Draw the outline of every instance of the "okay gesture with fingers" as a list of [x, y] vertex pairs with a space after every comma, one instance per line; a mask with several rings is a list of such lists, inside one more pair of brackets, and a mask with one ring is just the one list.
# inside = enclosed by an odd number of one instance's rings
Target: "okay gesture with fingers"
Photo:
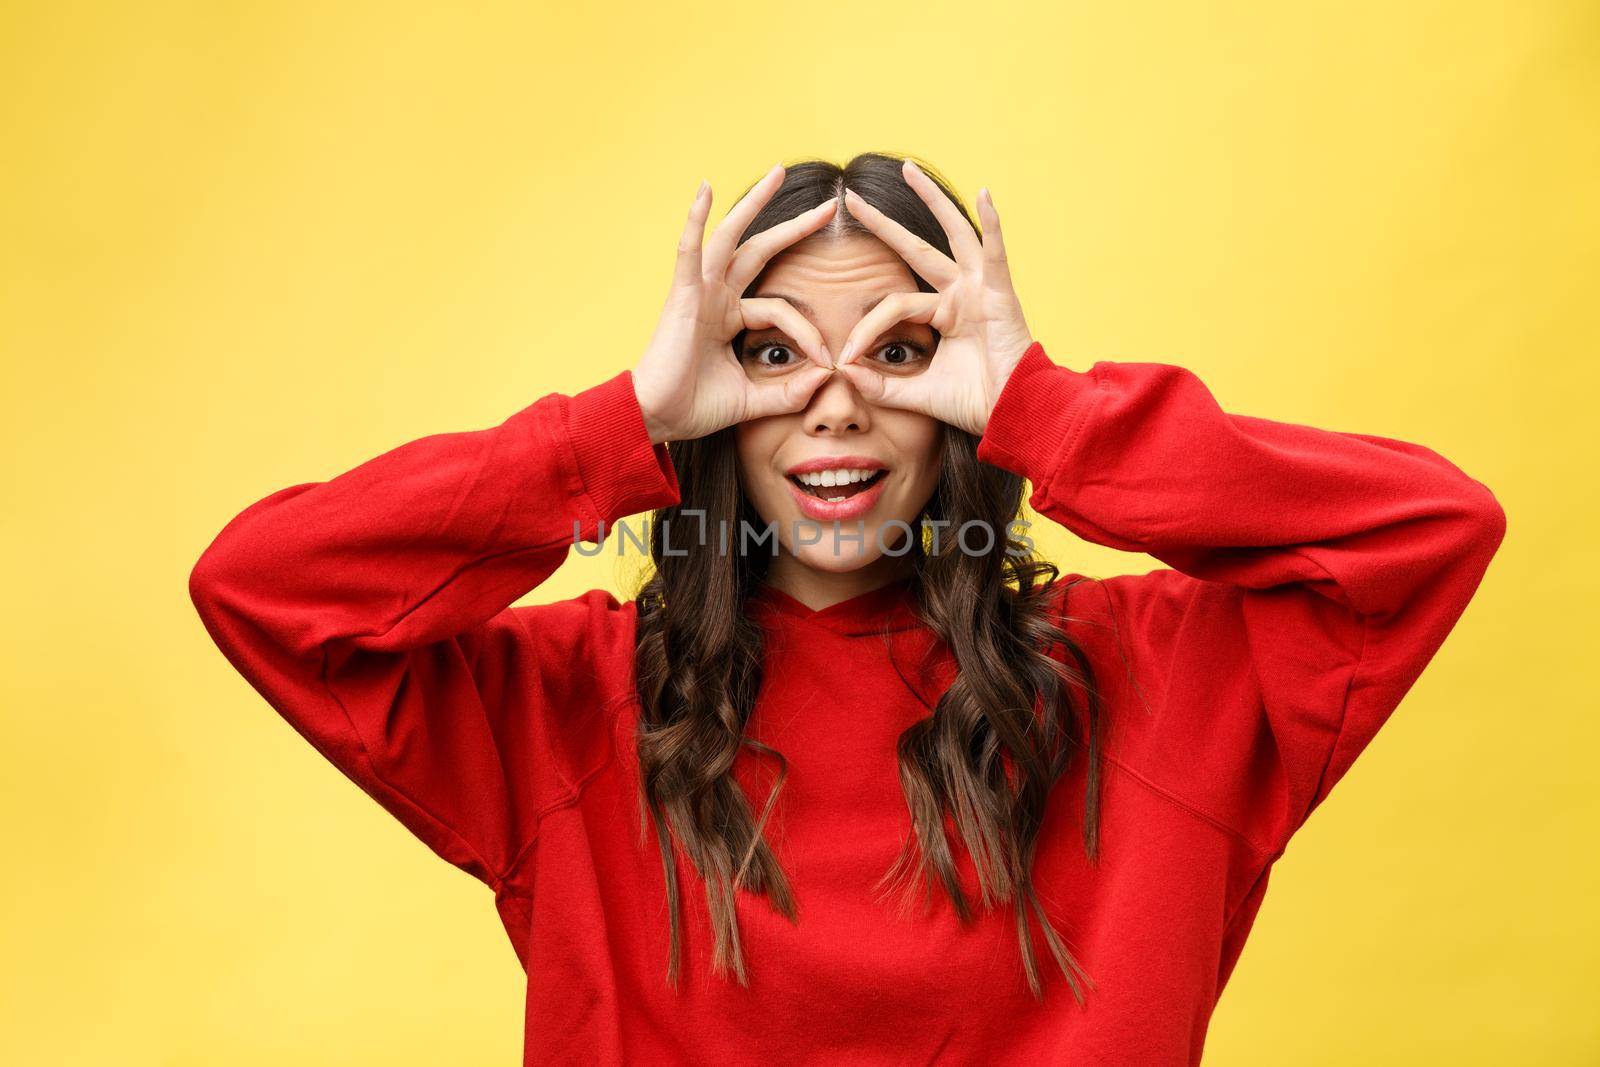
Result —
[[[834, 197], [739, 244], [739, 238], [781, 185], [786, 170], [776, 165], [728, 214], [701, 249], [712, 198], [709, 185], [701, 183], [680, 240], [672, 286], [651, 342], [632, 374], [635, 394], [653, 443], [699, 438], [739, 422], [800, 410], [832, 371], [833, 361], [818, 330], [783, 298], [745, 298], [740, 296], [777, 253], [828, 223], [839, 203]], [[814, 364], [774, 380], [755, 381], [745, 372], [730, 343], [742, 330], [781, 328]]]
[[[930, 208], [947, 235], [955, 259], [926, 243], [848, 188], [844, 200], [853, 215], [938, 291], [934, 293], [897, 293], [886, 297], [854, 327], [839, 358], [839, 368], [868, 401], [921, 412], [979, 436], [1006, 381], [1033, 341], [1012, 284], [999, 219], [987, 189], [980, 190], [977, 202], [982, 241], [961, 211], [915, 163], [907, 159], [902, 169], [907, 183]], [[915, 375], [895, 375], [859, 360], [877, 337], [899, 322], [927, 323], [940, 334], [939, 344], [926, 369]]]

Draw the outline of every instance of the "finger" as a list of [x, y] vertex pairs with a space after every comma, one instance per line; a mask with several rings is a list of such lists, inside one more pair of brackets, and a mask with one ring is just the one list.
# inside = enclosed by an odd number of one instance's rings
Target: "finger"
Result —
[[782, 330], [799, 345], [806, 356], [814, 363], [824, 368], [832, 369], [835, 361], [827, 349], [819, 330], [785, 299], [774, 297], [762, 298], [741, 298], [739, 306], [745, 329], [753, 330], [774, 327]]
[[944, 288], [959, 276], [958, 264], [940, 250], [914, 234], [872, 205], [853, 190], [847, 189], [845, 193], [846, 206], [853, 215], [911, 266], [915, 272], [937, 288]]
[[735, 292], [742, 293], [761, 272], [771, 258], [783, 249], [827, 224], [834, 215], [838, 202], [837, 198], [830, 198], [815, 207], [753, 236], [738, 248], [724, 276], [725, 283]]
[[985, 281], [994, 288], [1012, 289], [1012, 284], [1000, 220], [988, 189], [984, 187], [978, 192], [977, 209], [983, 233], [982, 243]]
[[907, 182], [932, 210], [948, 237], [958, 264], [974, 269], [979, 266], [981, 258], [981, 246], [973, 227], [962, 212], [939, 187], [913, 161], [906, 159], [902, 169]]
[[752, 419], [795, 412], [804, 408], [817, 389], [833, 373], [831, 369], [818, 366], [808, 366], [802, 370], [779, 379], [764, 382], [748, 381], [745, 403], [745, 419]]
[[739, 239], [756, 215], [782, 184], [785, 168], [778, 163], [745, 194], [716, 228], [707, 242], [704, 258], [704, 275], [710, 277], [722, 278]]
[[934, 317], [942, 298], [938, 293], [901, 293], [889, 294], [877, 303], [853, 328], [839, 356], [840, 366], [856, 362], [863, 351], [868, 351], [875, 340], [891, 327], [901, 322], [928, 323]]
[[674, 286], [696, 286], [701, 280], [701, 244], [712, 198], [709, 183], [702, 181], [693, 202], [678, 244], [673, 280]]
[[932, 415], [930, 406], [931, 392], [925, 377], [903, 378], [886, 375], [872, 368], [859, 364], [842, 364], [838, 369], [867, 401], [876, 404], [904, 409]]

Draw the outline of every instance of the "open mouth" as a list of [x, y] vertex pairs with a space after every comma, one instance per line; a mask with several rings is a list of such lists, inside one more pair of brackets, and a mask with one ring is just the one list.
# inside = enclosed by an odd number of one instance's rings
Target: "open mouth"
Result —
[[787, 476], [800, 490], [818, 499], [833, 502], [845, 500], [866, 491], [888, 474], [885, 469], [869, 471], [861, 470], [815, 472]]

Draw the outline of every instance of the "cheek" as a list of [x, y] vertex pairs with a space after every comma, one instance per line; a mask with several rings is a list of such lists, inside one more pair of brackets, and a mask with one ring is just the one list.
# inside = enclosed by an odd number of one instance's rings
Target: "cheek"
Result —
[[770, 426], [769, 420], [757, 420], [739, 424], [735, 433], [735, 443], [741, 484], [747, 496], [757, 497], [773, 480], [773, 459], [784, 437], [781, 427]]
[[915, 475], [912, 480], [919, 490], [930, 490], [938, 481], [942, 460], [943, 432], [942, 423], [929, 417], [906, 412], [894, 428], [897, 450], [904, 460], [915, 467]]

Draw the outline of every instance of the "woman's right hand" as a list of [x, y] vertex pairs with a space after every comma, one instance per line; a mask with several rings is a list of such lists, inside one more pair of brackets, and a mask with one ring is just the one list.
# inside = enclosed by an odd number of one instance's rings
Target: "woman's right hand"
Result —
[[[818, 330], [784, 299], [740, 296], [777, 253], [826, 224], [837, 208], [837, 197], [737, 244], [740, 236], [782, 183], [785, 169], [779, 164], [754, 186], [719, 225], [701, 250], [712, 198], [709, 184], [701, 183], [679, 243], [672, 287], [651, 342], [632, 374], [635, 393], [653, 443], [697, 438], [743, 421], [801, 410], [819, 385], [833, 372], [834, 363]], [[743, 330], [781, 329], [804, 353], [812, 364], [781, 375], [749, 376], [730, 341]]]

